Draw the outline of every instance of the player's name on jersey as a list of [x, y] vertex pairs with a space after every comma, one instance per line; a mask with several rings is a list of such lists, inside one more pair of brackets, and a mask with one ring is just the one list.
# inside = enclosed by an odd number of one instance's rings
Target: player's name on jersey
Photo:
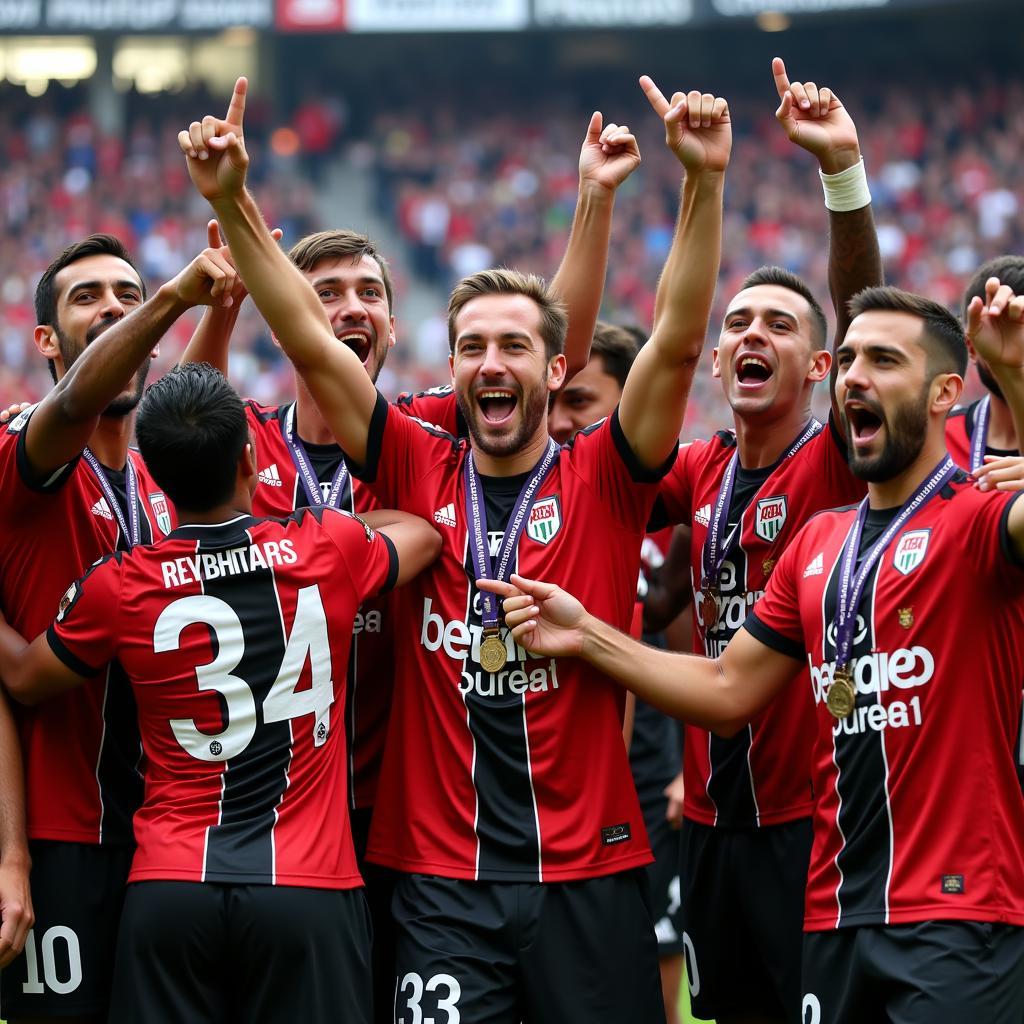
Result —
[[161, 567], [164, 588], [169, 589], [193, 583], [269, 569], [276, 565], [293, 564], [298, 560], [291, 540], [283, 539], [279, 542], [269, 541], [208, 552], [201, 552], [162, 562]]
[[433, 601], [425, 597], [420, 640], [421, 645], [431, 653], [442, 652], [450, 658], [464, 663], [459, 686], [464, 693], [474, 692], [480, 696], [493, 697], [557, 690], [559, 686], [555, 659], [546, 659], [547, 664], [527, 670], [523, 666], [527, 660], [539, 660], [516, 642], [506, 629], [502, 638], [506, 649], [506, 667], [494, 673], [474, 668], [480, 664], [480, 647], [483, 635], [483, 624], [465, 622], [460, 619], [446, 621], [438, 614], [432, 611]]

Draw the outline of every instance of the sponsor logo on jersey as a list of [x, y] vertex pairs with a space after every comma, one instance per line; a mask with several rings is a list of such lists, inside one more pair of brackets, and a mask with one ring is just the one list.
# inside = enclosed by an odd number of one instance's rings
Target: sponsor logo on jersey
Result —
[[92, 514], [106, 519], [112, 521], [114, 517], [107, 501], [105, 497], [101, 497], [91, 508]]
[[817, 575], [822, 575], [824, 571], [823, 552], [819, 552], [806, 567], [803, 574], [803, 578], [806, 578]]
[[893, 557], [893, 565], [896, 570], [905, 576], [918, 567], [924, 560], [928, 546], [930, 534], [930, 529], [923, 529], [908, 532], [902, 535], [896, 546]]
[[165, 495], [161, 492], [149, 493], [149, 500], [157, 522], [160, 529], [166, 536], [171, 530], [171, 519], [169, 511], [169, 507]]
[[705, 527], [709, 526], [711, 513], [711, 504], [706, 504], [700, 508], [695, 512], [693, 517], [695, 522]]
[[555, 537], [561, 527], [560, 504], [557, 496], [553, 496], [534, 503], [529, 514], [526, 529], [527, 535], [539, 543], [546, 545]]
[[258, 481], [263, 484], [273, 487], [282, 487], [282, 482], [276, 462], [258, 473]]
[[8, 423], [7, 428], [8, 433], [17, 434], [23, 429], [35, 408], [34, 404], [17, 415]]
[[447, 505], [435, 511], [433, 518], [438, 524], [452, 527], [456, 527], [456, 515], [454, 503], [448, 503]]
[[786, 521], [787, 515], [787, 502], [786, 495], [781, 495], [758, 500], [755, 512], [755, 534], [764, 541], [771, 542], [779, 535]]

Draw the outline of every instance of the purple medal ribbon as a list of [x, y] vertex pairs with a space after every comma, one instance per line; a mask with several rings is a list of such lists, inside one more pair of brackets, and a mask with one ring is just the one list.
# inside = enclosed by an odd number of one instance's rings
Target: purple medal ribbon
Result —
[[849, 663], [858, 608], [867, 579], [884, 552], [896, 535], [918, 511], [922, 508], [957, 471], [957, 467], [948, 454], [901, 509], [864, 558], [859, 569], [854, 573], [861, 537], [869, 506], [869, 500], [866, 496], [860, 504], [857, 515], [846, 540], [840, 565], [839, 590], [835, 626], [836, 666], [845, 666]]
[[990, 396], [986, 395], [978, 404], [975, 410], [974, 425], [971, 436], [971, 473], [975, 472], [983, 465], [985, 453], [987, 447], [988, 425], [990, 410]]
[[[731, 503], [738, 463], [738, 449], [730, 459], [722, 479], [702, 552], [702, 589], [706, 589], [712, 581], [717, 581], [723, 565], [738, 539], [742, 520], [741, 516], [726, 539], [721, 543], [722, 532]], [[792, 457], [824, 428], [820, 422], [812, 417], [797, 439], [785, 453], [781, 462]]]
[[348, 469], [343, 457], [333, 477], [326, 502], [323, 497], [319, 481], [310, 464], [308, 455], [301, 441], [294, 432], [294, 422], [295, 406], [293, 402], [282, 423], [282, 432], [301, 480], [310, 505], [314, 507], [325, 505], [337, 509], [340, 503], [341, 493], [348, 476]]
[[[487, 539], [486, 511], [481, 500], [482, 489], [472, 450], [467, 453], [464, 464], [466, 509], [475, 570], [477, 578], [507, 581], [512, 554], [516, 547], [535, 494], [555, 462], [561, 448], [550, 438], [547, 448], [521, 489], [505, 532], [499, 554], [497, 573], [493, 572]], [[482, 625], [485, 630], [496, 629], [499, 621], [497, 595], [481, 591]]]
[[122, 535], [129, 550], [139, 543], [141, 536], [139, 514], [137, 501], [138, 485], [133, 463], [130, 454], [126, 460], [125, 472], [126, 496], [129, 517], [127, 522], [104, 470], [95, 456], [87, 446], [83, 451], [83, 457], [95, 476], [106, 501], [119, 526]]

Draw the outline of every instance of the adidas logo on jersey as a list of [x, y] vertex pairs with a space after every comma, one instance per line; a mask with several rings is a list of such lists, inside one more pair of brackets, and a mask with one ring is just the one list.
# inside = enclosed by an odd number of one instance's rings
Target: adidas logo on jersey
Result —
[[434, 520], [439, 524], [455, 528], [456, 522], [455, 508], [452, 502], [434, 512]]
[[114, 517], [106, 498], [102, 497], [92, 506], [91, 512], [95, 515], [112, 521]]
[[804, 578], [823, 574], [824, 570], [823, 557], [823, 553], [819, 552], [811, 562], [807, 565], [803, 574]]
[[275, 487], [281, 487], [282, 483], [276, 462], [258, 473], [258, 479], [260, 483]]
[[696, 511], [693, 517], [695, 522], [705, 527], [709, 526], [711, 513], [711, 504], [706, 504]]

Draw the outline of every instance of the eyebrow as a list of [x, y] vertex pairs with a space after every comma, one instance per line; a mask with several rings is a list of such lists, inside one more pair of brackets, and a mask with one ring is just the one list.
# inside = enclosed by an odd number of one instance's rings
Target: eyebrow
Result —
[[[318, 288], [325, 285], [344, 284], [343, 279], [336, 275], [329, 275], [313, 280], [313, 287]], [[384, 283], [382, 277], [370, 274], [366, 274], [357, 279], [356, 283], [361, 285], [366, 284], [375, 284], [383, 287]]]
[[[70, 286], [67, 293], [67, 298], [71, 298], [77, 292], [85, 290], [98, 290], [104, 288], [105, 282], [97, 280], [84, 281], [77, 282]], [[141, 293], [142, 287], [139, 282], [128, 279], [124, 279], [110, 283], [115, 290], [121, 290], [129, 288]]]
[[[787, 310], [776, 308], [772, 308], [764, 311], [764, 317], [769, 318], [782, 318], [790, 321], [795, 324], [799, 324], [799, 319], [795, 313]], [[723, 318], [723, 322], [727, 321], [731, 316], [742, 315], [752, 319], [753, 309], [747, 306], [728, 310]]]
[[[533, 337], [527, 332], [523, 331], [505, 331], [498, 336], [499, 340], [525, 340], [533, 344]], [[480, 341], [485, 339], [485, 335], [479, 332], [467, 332], [458, 336], [456, 340], [456, 344], [466, 341]]]
[[[904, 360], [907, 359], [907, 354], [902, 348], [881, 343], [875, 342], [863, 344], [862, 349], [866, 352], [873, 355], [883, 354], [899, 358]], [[848, 343], [844, 343], [836, 350], [835, 354], [836, 358], [844, 354], [851, 353], [855, 351], [854, 347]]]

